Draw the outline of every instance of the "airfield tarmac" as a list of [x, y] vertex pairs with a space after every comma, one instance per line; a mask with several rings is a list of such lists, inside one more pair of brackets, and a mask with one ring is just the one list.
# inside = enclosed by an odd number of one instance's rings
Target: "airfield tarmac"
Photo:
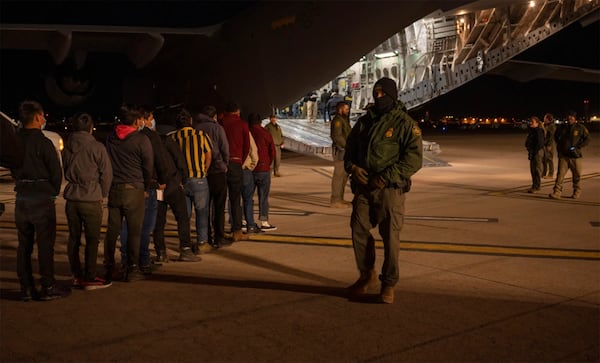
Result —
[[[349, 227], [350, 209], [329, 209], [332, 165], [320, 158], [284, 152], [280, 178], [272, 178], [270, 222], [278, 227], [277, 231], [251, 235], [250, 239], [202, 256], [202, 261], [194, 263], [172, 262], [164, 265], [147, 280], [131, 283], [114, 282], [112, 287], [95, 291], [74, 290], [69, 298], [48, 302], [20, 302], [15, 266], [17, 239], [14, 224], [14, 195], [11, 182], [0, 183], [0, 199], [8, 205], [0, 220], [0, 361], [135, 361], [156, 362], [191, 361], [277, 362], [466, 361], [489, 362], [520, 361], [600, 361], [600, 135], [593, 132], [591, 145], [584, 149], [582, 195], [578, 200], [567, 198], [559, 201], [548, 199], [554, 180], [543, 179], [541, 193], [527, 194], [531, 179], [524, 145], [526, 133], [467, 133], [429, 134], [425, 129], [423, 138], [440, 144], [447, 167], [424, 168], [416, 174], [407, 200], [400, 258], [400, 280], [395, 289], [394, 305], [375, 304], [376, 288], [364, 299], [350, 301], [343, 290], [357, 278]], [[63, 198], [57, 201], [56, 279], [63, 284], [70, 283], [66, 246], [67, 233]], [[168, 242], [172, 259], [177, 257], [174, 221], [170, 215]], [[383, 249], [377, 249], [377, 268], [381, 268]], [[570, 173], [563, 195], [571, 195]], [[348, 187], [346, 199], [352, 198]]]

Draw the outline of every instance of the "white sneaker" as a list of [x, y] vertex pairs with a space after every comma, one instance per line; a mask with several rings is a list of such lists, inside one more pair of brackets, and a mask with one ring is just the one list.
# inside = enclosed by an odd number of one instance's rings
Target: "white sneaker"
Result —
[[277, 230], [277, 227], [272, 225], [267, 221], [262, 221], [260, 227], [262, 231], [273, 231]]

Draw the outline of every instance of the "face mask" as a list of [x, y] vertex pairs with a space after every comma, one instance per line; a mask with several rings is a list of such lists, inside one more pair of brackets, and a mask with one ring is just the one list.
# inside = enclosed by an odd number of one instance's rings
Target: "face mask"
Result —
[[379, 114], [382, 114], [388, 112], [392, 109], [394, 103], [394, 99], [388, 95], [384, 95], [383, 97], [377, 98], [376, 97], [374, 107], [375, 111]]
[[150, 127], [153, 131], [156, 127], [156, 122], [154, 118], [151, 120], [151, 127]]
[[44, 130], [46, 126], [46, 122], [45, 120], [41, 127], [42, 130]]

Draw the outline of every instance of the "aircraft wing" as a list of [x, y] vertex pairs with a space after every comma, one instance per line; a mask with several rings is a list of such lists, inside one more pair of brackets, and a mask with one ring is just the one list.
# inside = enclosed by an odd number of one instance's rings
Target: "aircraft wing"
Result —
[[560, 65], [517, 60], [511, 60], [502, 64], [494, 69], [489, 71], [488, 74], [495, 75], [500, 75], [519, 82], [528, 82], [537, 79], [544, 79], [592, 83], [600, 84], [600, 70]]
[[161, 50], [165, 42], [165, 37], [172, 35], [184, 35], [196, 37], [210, 37], [220, 29], [220, 25], [215, 25], [198, 28], [169, 28], [114, 26], [84, 25], [38, 24], [0, 24], [0, 31], [1, 47], [5, 49], [48, 50], [56, 64], [62, 64], [70, 54], [94, 52], [122, 53], [127, 55], [129, 59], [136, 68], [142, 68], [152, 61]]

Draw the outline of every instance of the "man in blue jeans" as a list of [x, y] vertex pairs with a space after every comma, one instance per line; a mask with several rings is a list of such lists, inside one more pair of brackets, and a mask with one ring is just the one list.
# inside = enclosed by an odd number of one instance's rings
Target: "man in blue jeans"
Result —
[[197, 130], [192, 127], [192, 116], [187, 110], [183, 109], [178, 114], [176, 118], [176, 124], [178, 131], [172, 136], [179, 146], [184, 156], [187, 166], [187, 174], [185, 177], [184, 188], [187, 199], [187, 203], [188, 215], [191, 217], [192, 203], [194, 207], [196, 215], [196, 242], [193, 246], [193, 250], [197, 251], [199, 245], [208, 241], [209, 192], [207, 177], [207, 172], [210, 166], [212, 155], [210, 138], [201, 130]]
[[269, 223], [268, 219], [269, 215], [269, 201], [270, 185], [271, 181], [270, 168], [272, 162], [275, 157], [275, 146], [271, 134], [261, 126], [261, 117], [257, 114], [251, 114], [249, 117], [250, 131], [252, 136], [255, 140], [258, 152], [258, 163], [253, 171], [254, 183], [258, 191], [259, 203], [259, 219], [260, 223], [259, 227], [262, 232], [277, 230], [277, 228]]
[[[144, 215], [140, 243], [139, 267], [142, 272], [147, 275], [152, 273], [149, 248], [150, 238], [156, 223], [158, 207], [157, 190], [164, 190], [167, 178], [168, 179], [166, 161], [167, 152], [163, 145], [161, 138], [155, 130], [155, 123], [153, 113], [145, 107], [139, 107], [139, 112], [143, 114], [139, 127], [140, 132], [148, 137], [152, 146], [154, 165], [152, 177], [149, 188], [146, 190]], [[121, 233], [121, 249], [122, 261], [127, 261], [127, 227], [124, 222]]]

